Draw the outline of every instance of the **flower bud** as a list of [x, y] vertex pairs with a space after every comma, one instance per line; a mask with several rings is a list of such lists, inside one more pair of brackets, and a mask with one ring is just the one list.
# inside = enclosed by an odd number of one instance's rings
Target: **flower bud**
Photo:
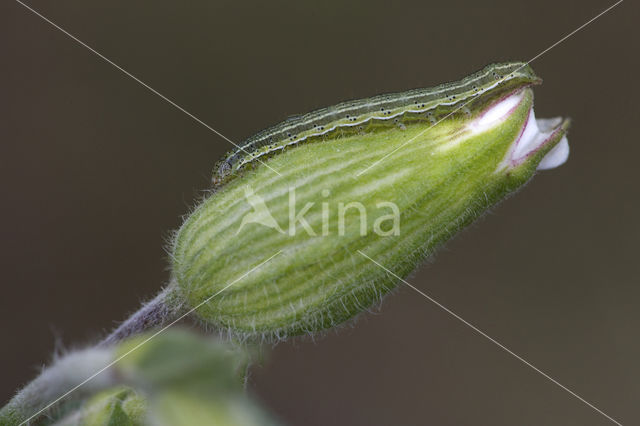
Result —
[[564, 162], [568, 156], [567, 119], [535, 120], [531, 85], [541, 82], [527, 65], [520, 63], [495, 64], [461, 81], [426, 89], [344, 103], [286, 121], [249, 139], [243, 149], [231, 154], [220, 164], [214, 181], [219, 187], [197, 207], [176, 234], [172, 257], [175, 290], [201, 321], [242, 336], [261, 336], [268, 339], [313, 332], [334, 326], [373, 306], [399, 281], [359, 252], [364, 253], [400, 276], [407, 276], [416, 266], [465, 226], [527, 182], [538, 168], [552, 168]]

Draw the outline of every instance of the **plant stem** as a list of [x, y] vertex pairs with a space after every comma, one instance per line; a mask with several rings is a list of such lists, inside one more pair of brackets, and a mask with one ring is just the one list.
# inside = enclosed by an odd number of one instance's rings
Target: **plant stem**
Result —
[[[22, 424], [38, 417], [69, 393], [74, 392], [74, 398], [86, 396], [113, 385], [115, 381], [115, 377], [110, 370], [101, 371], [113, 358], [113, 351], [109, 348], [98, 348], [94, 347], [66, 354], [65, 356], [56, 360], [33, 380], [13, 397], [6, 406], [0, 409], [0, 424], [4, 426], [12, 426]], [[85, 381], [88, 377], [93, 377], [90, 381]]]
[[[0, 425], [16, 425], [28, 419], [30, 415], [37, 414], [39, 410], [50, 407], [46, 406], [67, 392], [75, 390], [76, 386], [84, 384], [83, 380], [101, 370], [111, 361], [112, 355], [111, 346], [133, 335], [145, 332], [150, 329], [164, 326], [177, 318], [180, 312], [180, 304], [175, 303], [174, 296], [175, 287], [170, 284], [153, 299], [142, 306], [138, 311], [133, 314], [97, 345], [80, 351], [70, 353], [63, 357], [58, 359], [50, 366], [42, 371], [40, 375], [19, 392], [7, 405], [0, 410]], [[78, 390], [78, 394], [83, 395], [102, 389], [113, 382], [113, 378], [109, 371], [105, 371]]]
[[180, 310], [172, 306], [168, 303], [168, 299], [173, 293], [174, 287], [169, 285], [153, 299], [145, 304], [137, 311], [121, 324], [97, 345], [100, 346], [107, 346], [115, 344], [129, 337], [143, 332], [153, 328], [158, 328], [163, 326], [176, 318]]

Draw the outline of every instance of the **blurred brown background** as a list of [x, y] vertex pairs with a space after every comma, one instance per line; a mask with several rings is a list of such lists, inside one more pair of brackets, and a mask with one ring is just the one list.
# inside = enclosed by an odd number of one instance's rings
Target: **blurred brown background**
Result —
[[[232, 146], [12, 0], [0, 3], [0, 193], [1, 197], [0, 400], [5, 401], [48, 360], [58, 338], [66, 348], [93, 341], [157, 291], [168, 275], [163, 242], [207, 185], [214, 162]], [[546, 82], [536, 90], [538, 116], [570, 115], [575, 121], [570, 134], [571, 158], [562, 168], [540, 174], [527, 188], [454, 240], [435, 259], [412, 276], [409, 281], [624, 424], [640, 424], [639, 263], [637, 259], [640, 206], [638, 183], [638, 109], [637, 4], [629, 0], [531, 64]], [[610, 5], [608, 1], [369, 1], [365, 2], [237, 1], [29, 1], [31, 6], [236, 142], [290, 115], [352, 98], [431, 85], [464, 76], [492, 61], [529, 59]], [[263, 366], [254, 369], [250, 389], [279, 417], [292, 425], [607, 425], [611, 422], [406, 287], [386, 299], [378, 315], [365, 315], [355, 324], [317, 340], [302, 339], [278, 345]]]

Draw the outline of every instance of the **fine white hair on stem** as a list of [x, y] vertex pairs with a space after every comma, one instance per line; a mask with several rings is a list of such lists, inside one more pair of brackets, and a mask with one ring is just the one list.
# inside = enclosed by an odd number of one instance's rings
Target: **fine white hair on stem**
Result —
[[[8, 412], [14, 412], [22, 418], [40, 410], [61, 394], [73, 388], [107, 364], [113, 359], [113, 349], [105, 347], [92, 347], [85, 349], [71, 352], [62, 357], [55, 360], [52, 365], [42, 370], [40, 375], [19, 392], [15, 396], [2, 410]], [[116, 380], [113, 370], [104, 370], [76, 392], [80, 394], [75, 396], [90, 395], [96, 392], [114, 384]]]

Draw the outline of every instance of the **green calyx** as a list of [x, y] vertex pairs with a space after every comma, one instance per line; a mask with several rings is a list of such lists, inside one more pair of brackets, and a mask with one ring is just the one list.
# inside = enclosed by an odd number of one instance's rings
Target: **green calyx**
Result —
[[362, 254], [369, 256], [402, 278], [458, 231], [527, 182], [543, 159], [554, 153], [549, 165], [564, 161], [556, 145], [566, 143], [567, 121], [559, 121], [551, 128], [535, 126], [531, 80], [493, 88], [438, 123], [417, 120], [367, 132], [350, 133], [284, 150], [229, 181], [198, 206], [178, 231], [172, 251], [175, 291], [199, 320], [241, 336], [274, 339], [322, 330], [338, 325], [372, 306], [397, 285], [399, 281]]

